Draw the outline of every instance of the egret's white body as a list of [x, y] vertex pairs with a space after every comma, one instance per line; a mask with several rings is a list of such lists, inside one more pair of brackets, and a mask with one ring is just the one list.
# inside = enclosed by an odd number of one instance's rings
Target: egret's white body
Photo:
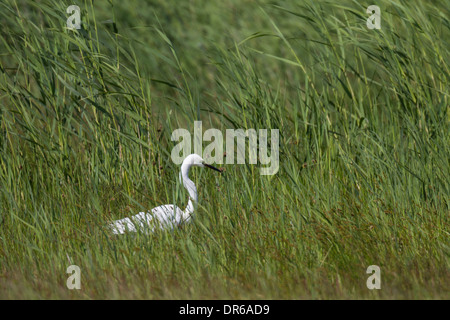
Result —
[[154, 232], [155, 228], [166, 229], [172, 229], [179, 225], [190, 221], [198, 199], [197, 190], [194, 182], [188, 178], [189, 170], [192, 166], [205, 167], [211, 168], [220, 172], [220, 170], [210, 165], [206, 164], [202, 158], [196, 154], [191, 154], [185, 158], [181, 166], [180, 179], [189, 194], [189, 199], [187, 207], [184, 211], [172, 204], [164, 205], [154, 208], [149, 212], [141, 212], [135, 216], [114, 221], [110, 226], [114, 234], [123, 234], [128, 231], [135, 232], [139, 230], [146, 232]]

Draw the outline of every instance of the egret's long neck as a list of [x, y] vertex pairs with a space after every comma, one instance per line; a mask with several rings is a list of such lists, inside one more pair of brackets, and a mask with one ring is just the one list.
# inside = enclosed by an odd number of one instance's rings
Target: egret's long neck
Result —
[[193, 213], [198, 200], [197, 190], [195, 185], [193, 181], [189, 179], [188, 175], [190, 167], [190, 165], [183, 164], [181, 167], [180, 178], [189, 194], [189, 199], [188, 204], [184, 212], [187, 216], [188, 216]]

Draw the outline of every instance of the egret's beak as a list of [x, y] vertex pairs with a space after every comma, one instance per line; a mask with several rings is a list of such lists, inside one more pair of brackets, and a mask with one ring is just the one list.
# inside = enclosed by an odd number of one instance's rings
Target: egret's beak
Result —
[[204, 163], [203, 164], [203, 165], [211, 169], [215, 170], [219, 172], [223, 172], [221, 170], [211, 165]]

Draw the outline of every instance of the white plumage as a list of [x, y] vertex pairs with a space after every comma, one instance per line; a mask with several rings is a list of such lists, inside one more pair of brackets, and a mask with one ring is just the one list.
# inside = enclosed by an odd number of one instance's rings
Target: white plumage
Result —
[[205, 163], [203, 159], [197, 154], [191, 154], [185, 158], [181, 166], [180, 179], [189, 194], [189, 199], [187, 207], [184, 211], [172, 204], [164, 205], [154, 208], [149, 212], [141, 212], [135, 216], [114, 221], [110, 226], [114, 234], [123, 234], [128, 231], [133, 232], [140, 230], [147, 233], [154, 232], [156, 228], [165, 229], [172, 229], [183, 223], [189, 222], [191, 218], [198, 200], [196, 187], [194, 182], [188, 178], [189, 170], [192, 166], [207, 167], [220, 172], [222, 171]]

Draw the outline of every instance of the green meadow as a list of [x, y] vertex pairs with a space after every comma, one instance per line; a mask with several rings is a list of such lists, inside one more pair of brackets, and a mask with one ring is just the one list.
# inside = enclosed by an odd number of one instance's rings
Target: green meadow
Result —
[[[385, 0], [366, 2], [347, 0], [261, 1], [239, 0], [205, 1], [153, 0], [107, 1], [0, 0], [0, 299], [450, 299], [449, 183], [450, 177], [449, 92], [449, 1]], [[171, 159], [171, 151], [178, 142], [171, 139], [172, 131], [182, 127], [193, 133], [195, 121], [202, 121], [203, 130], [252, 129], [279, 129], [279, 171], [274, 175], [261, 175], [262, 163], [246, 164], [214, 164], [225, 171], [221, 174], [207, 169], [191, 168], [190, 177], [196, 183], [200, 200], [192, 222], [172, 231], [115, 236], [105, 227], [108, 223], [166, 203], [185, 207], [189, 196], [178, 180], [179, 167]], [[381, 29], [368, 29], [366, 8], [373, 3], [381, 9]], [[380, 267], [381, 289], [368, 290], [366, 269], [373, 264]], [[81, 290], [69, 290], [66, 284], [69, 265], [80, 266]], [[80, 6], [81, 29], [67, 29], [68, 5]]]

